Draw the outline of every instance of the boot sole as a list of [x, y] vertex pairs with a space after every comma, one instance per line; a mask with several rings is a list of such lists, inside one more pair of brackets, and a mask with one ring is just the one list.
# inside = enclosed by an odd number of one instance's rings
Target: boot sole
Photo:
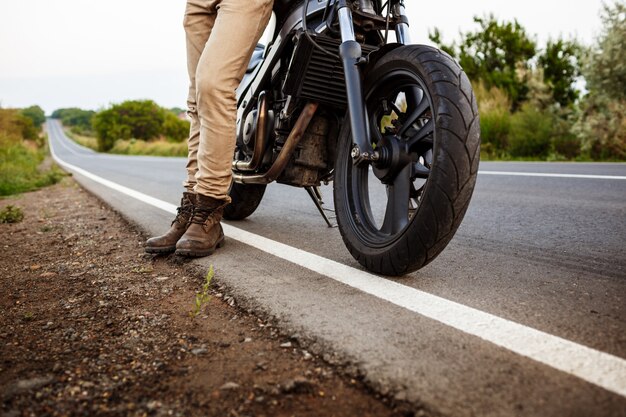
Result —
[[150, 247], [145, 247], [144, 249], [146, 253], [151, 254], [166, 254], [173, 253], [177, 250], [175, 246], [171, 246], [171, 247], [158, 248]]
[[208, 256], [212, 254], [219, 248], [223, 247], [225, 243], [225, 239], [223, 237], [215, 246], [209, 249], [202, 251], [193, 250], [189, 249], [176, 249], [175, 254], [179, 256], [186, 257], [203, 257]]

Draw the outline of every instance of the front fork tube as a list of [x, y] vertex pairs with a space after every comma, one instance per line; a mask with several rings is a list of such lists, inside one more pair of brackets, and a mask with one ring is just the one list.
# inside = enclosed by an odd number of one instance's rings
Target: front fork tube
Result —
[[[346, 84], [349, 113], [354, 145], [352, 152], [353, 162], [357, 164], [363, 161], [376, 161], [379, 155], [374, 150], [371, 143], [370, 128], [364, 97], [359, 66], [363, 58], [360, 44], [355, 39], [354, 28], [351, 11], [346, 0], [338, 0], [338, 13], [342, 42], [340, 46], [340, 55], [342, 60]], [[400, 1], [394, 5], [393, 13], [402, 20], [396, 27], [398, 42], [406, 45], [410, 44], [409, 25], [405, 13], [404, 2]]]
[[363, 92], [360, 70], [358, 66], [362, 59], [362, 50], [360, 45], [355, 39], [354, 28], [351, 11], [345, 0], [339, 0], [338, 5], [338, 14], [340, 26], [342, 42], [339, 48], [344, 70], [345, 79], [351, 129], [354, 143], [352, 151], [353, 162], [356, 164], [366, 160], [372, 160], [377, 159], [371, 143], [370, 129]]
[[396, 24], [396, 35], [398, 43], [405, 45], [411, 44], [410, 32], [409, 34], [409, 22], [405, 10], [404, 1], [400, 1], [394, 5], [392, 11], [395, 17], [400, 19], [400, 23]]

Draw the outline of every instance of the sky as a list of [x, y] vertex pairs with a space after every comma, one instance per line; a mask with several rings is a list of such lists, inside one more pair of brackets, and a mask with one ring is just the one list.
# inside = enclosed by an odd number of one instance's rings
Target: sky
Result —
[[[76, 107], [95, 110], [129, 99], [152, 99], [164, 107], [185, 107], [188, 83], [182, 22], [185, 0], [28, 0], [0, 0], [0, 107], [24, 107], [35, 104], [40, 105], [48, 114], [57, 108]], [[407, 0], [407, 12], [410, 20], [413, 43], [428, 43], [428, 30], [436, 27], [440, 29], [446, 42], [458, 39], [459, 32], [476, 28], [472, 18], [490, 13], [502, 20], [517, 19], [542, 46], [549, 38], [574, 37], [589, 45], [599, 33], [602, 0], [481, 0], [477, 1], [459, 0], [437, 1]]]

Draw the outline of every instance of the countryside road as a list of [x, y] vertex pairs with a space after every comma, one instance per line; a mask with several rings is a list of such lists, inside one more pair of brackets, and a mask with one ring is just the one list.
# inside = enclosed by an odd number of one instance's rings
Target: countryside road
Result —
[[[215, 266], [219, 280], [230, 288], [240, 304], [272, 317], [316, 352], [326, 353], [326, 359], [356, 368], [375, 389], [425, 406], [440, 415], [460, 416], [626, 416], [626, 164], [514, 163], [482, 163], [476, 190], [466, 218], [452, 242], [435, 261], [418, 272], [399, 278], [376, 277], [364, 271], [345, 249], [338, 230], [327, 228], [305, 191], [281, 185], [270, 185], [258, 211], [246, 221], [228, 223], [226, 247], [200, 263]], [[179, 202], [185, 162], [183, 158], [133, 157], [96, 154], [67, 139], [57, 121], [49, 120], [47, 125], [52, 152], [65, 168], [73, 171], [77, 180], [150, 234], [165, 231], [172, 217], [168, 211]], [[332, 207], [332, 188], [322, 188], [328, 206]]]

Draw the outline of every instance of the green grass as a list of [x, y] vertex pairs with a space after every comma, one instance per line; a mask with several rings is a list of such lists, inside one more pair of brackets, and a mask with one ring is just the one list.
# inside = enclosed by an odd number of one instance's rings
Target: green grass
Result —
[[117, 140], [109, 153], [129, 155], [171, 156], [186, 157], [188, 154], [188, 150], [186, 142], [175, 143], [164, 140], [148, 141], [130, 139], [132, 140]]
[[64, 127], [64, 131], [66, 135], [80, 145], [92, 149], [96, 151], [98, 150], [97, 139], [94, 137], [79, 134], [75, 132], [72, 132], [70, 128]]
[[[169, 156], [176, 157], [186, 157], [188, 154], [187, 142], [171, 142], [163, 139], [159, 140], [149, 141], [131, 139], [129, 140], [117, 140], [112, 149], [107, 153], [127, 155]], [[96, 137], [82, 135], [72, 132], [69, 128], [64, 127], [65, 134], [77, 143], [88, 148], [99, 151]]]
[[34, 190], [58, 182], [65, 174], [57, 167], [49, 161], [44, 161], [49, 152], [46, 139], [33, 124], [24, 123], [24, 118], [17, 109], [0, 109], [0, 197]]
[[0, 196], [7, 196], [26, 192], [57, 183], [66, 174], [54, 165], [48, 168], [41, 167], [47, 153], [47, 147], [39, 148], [31, 146], [26, 142], [11, 138], [0, 133]]

